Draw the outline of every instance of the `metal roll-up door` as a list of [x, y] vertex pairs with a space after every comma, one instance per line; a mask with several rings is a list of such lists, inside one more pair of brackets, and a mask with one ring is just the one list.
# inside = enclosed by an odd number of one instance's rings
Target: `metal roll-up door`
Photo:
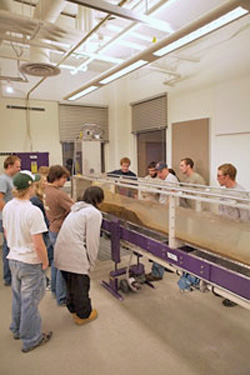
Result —
[[78, 138], [80, 134], [81, 128], [84, 124], [95, 124], [101, 127], [103, 133], [102, 140], [107, 142], [109, 139], [108, 114], [108, 106], [93, 106], [73, 105], [59, 104], [59, 126], [60, 140], [62, 143], [67, 142], [74, 142]]
[[162, 129], [167, 128], [167, 94], [165, 93], [155, 97], [151, 98], [135, 103], [131, 103], [132, 111], [132, 132], [135, 134], [151, 130]]

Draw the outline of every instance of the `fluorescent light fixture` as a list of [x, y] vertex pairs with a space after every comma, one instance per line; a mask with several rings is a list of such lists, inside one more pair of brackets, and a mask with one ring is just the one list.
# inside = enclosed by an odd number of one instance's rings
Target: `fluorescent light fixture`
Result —
[[190, 43], [191, 42], [217, 29], [227, 24], [248, 13], [249, 12], [241, 7], [237, 7], [237, 8], [211, 22], [179, 39], [173, 42], [153, 53], [154, 55], [158, 56], [162, 56]]
[[87, 88], [72, 96], [68, 98], [68, 100], [73, 101], [80, 98], [81, 97], [97, 89], [99, 87], [97, 86], [91, 86]]
[[118, 78], [146, 64], [148, 64], [148, 61], [144, 60], [139, 60], [134, 63], [124, 68], [102, 80], [98, 83], [105, 84], [106, 84], [113, 81]]

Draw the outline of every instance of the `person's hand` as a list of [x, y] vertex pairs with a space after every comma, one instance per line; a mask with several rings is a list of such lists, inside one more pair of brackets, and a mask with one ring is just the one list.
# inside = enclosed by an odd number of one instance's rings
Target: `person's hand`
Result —
[[46, 261], [42, 263], [42, 270], [46, 270], [48, 267], [49, 264], [47, 259]]

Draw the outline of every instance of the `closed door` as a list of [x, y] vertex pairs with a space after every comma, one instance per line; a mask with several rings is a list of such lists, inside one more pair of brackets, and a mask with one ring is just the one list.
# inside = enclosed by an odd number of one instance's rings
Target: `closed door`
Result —
[[181, 181], [185, 181], [185, 176], [179, 172], [179, 166], [181, 159], [188, 157], [194, 160], [194, 170], [198, 173], [202, 175], [207, 183], [209, 184], [210, 175], [209, 164], [209, 118], [201, 119], [187, 121], [183, 122], [173, 123], [172, 126], [172, 168], [174, 169]]
[[161, 161], [166, 161], [166, 133], [165, 128], [161, 130], [157, 130], [140, 133], [137, 134], [137, 149], [138, 171], [138, 176], [143, 177], [147, 174], [147, 167], [149, 163], [153, 161], [157, 162], [163, 160]]

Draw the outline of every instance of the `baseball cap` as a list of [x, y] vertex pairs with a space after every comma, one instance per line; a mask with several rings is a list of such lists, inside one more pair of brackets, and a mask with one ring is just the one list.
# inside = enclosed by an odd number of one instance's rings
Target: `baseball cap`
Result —
[[168, 168], [168, 166], [165, 162], [161, 161], [157, 163], [155, 169], [155, 170], [159, 171], [165, 168]]
[[30, 171], [26, 170], [24, 170], [14, 175], [13, 179], [13, 183], [17, 190], [27, 189], [29, 187], [35, 182], [38, 182], [40, 179], [41, 178], [39, 174], [33, 175]]

